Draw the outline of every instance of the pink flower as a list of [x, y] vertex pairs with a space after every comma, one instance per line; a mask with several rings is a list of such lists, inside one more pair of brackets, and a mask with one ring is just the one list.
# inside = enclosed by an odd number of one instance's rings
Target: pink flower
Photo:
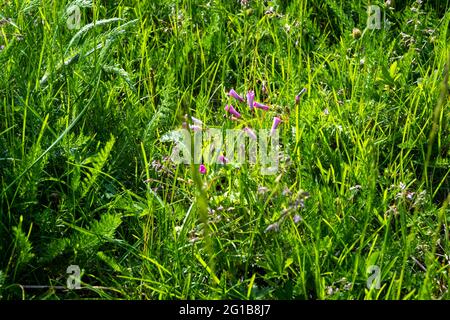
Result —
[[269, 108], [269, 106], [262, 104], [258, 102], [254, 102], [254, 104], [253, 104], [255, 108], [257, 108], [267, 111]]
[[231, 96], [237, 100], [241, 102], [244, 102], [244, 100], [234, 89], [230, 89], [229, 93], [227, 94], [230, 96]]
[[308, 89], [304, 88], [295, 96], [295, 103], [298, 104], [300, 100], [300, 98], [307, 90]]
[[199, 167], [199, 171], [201, 174], [205, 174], [206, 172], [206, 168], [204, 164], [201, 164]]
[[225, 111], [227, 111], [231, 114], [237, 118], [240, 118], [241, 116], [239, 112], [237, 112], [235, 108], [230, 104], [231, 105], [226, 105], [225, 107]]
[[278, 117], [274, 117], [273, 122], [273, 124], [271, 130], [271, 134], [272, 136], [275, 132], [277, 128], [281, 122], [281, 119]]
[[256, 141], [257, 140], [257, 136], [256, 135], [253, 131], [253, 130], [247, 127], [246, 127], [242, 129], [244, 130], [243, 131], [247, 133], [248, 136], [252, 139]]
[[218, 157], [218, 161], [222, 164], [225, 164], [229, 161], [225, 156], [221, 155]]
[[253, 110], [254, 97], [255, 97], [254, 91], [248, 91], [247, 96], [247, 102], [251, 110]]

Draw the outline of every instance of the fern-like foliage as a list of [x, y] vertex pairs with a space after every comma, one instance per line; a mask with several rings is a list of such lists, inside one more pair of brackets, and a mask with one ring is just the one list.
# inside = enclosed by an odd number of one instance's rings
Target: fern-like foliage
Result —
[[99, 221], [92, 222], [90, 226], [86, 229], [77, 227], [78, 234], [74, 235], [70, 240], [70, 244], [76, 252], [80, 252], [83, 254], [93, 254], [97, 248], [98, 249], [100, 245], [106, 242], [113, 240], [114, 235], [115, 231], [121, 223], [121, 219], [119, 215], [113, 214], [105, 214], [101, 216]]
[[38, 186], [45, 167], [48, 161], [48, 157], [47, 153], [42, 156], [43, 152], [41, 145], [41, 142], [47, 125], [48, 115], [44, 121], [39, 134], [36, 140], [29, 150], [25, 151], [21, 165], [17, 167], [15, 174], [16, 178], [22, 176], [19, 189], [21, 198], [26, 200], [31, 203], [36, 202]]
[[13, 227], [12, 229], [14, 237], [14, 247], [11, 258], [10, 262], [14, 269], [14, 278], [16, 273], [29, 263], [34, 256], [32, 245], [29, 240], [29, 236], [22, 229], [22, 225], [23, 217], [21, 216], [19, 225], [17, 227]]
[[68, 252], [74, 253], [76, 257], [80, 257], [83, 259], [89, 259], [96, 256], [97, 251], [103, 244], [113, 240], [115, 231], [120, 225], [122, 221], [120, 216], [116, 214], [105, 214], [101, 216], [100, 220], [95, 220], [86, 228], [79, 227], [74, 225], [70, 225], [75, 231], [75, 233], [68, 237], [54, 240], [47, 245], [43, 251], [44, 255], [42, 257], [41, 262], [46, 263], [50, 262], [56, 258]]
[[84, 198], [94, 185], [96, 182], [101, 172], [107, 161], [112, 149], [115, 142], [114, 136], [111, 136], [110, 140], [106, 143], [105, 147], [101, 150], [96, 155], [89, 157], [83, 161], [83, 165], [93, 164], [85, 172], [86, 176], [81, 183], [81, 187], [82, 191], [81, 194], [81, 198]]
[[78, 192], [81, 182], [81, 170], [82, 154], [84, 154], [88, 148], [94, 137], [86, 136], [82, 133], [78, 134], [70, 133], [64, 137], [63, 141], [63, 145], [69, 162], [75, 164], [72, 169], [70, 173], [70, 184], [71, 188], [74, 193]]
[[113, 270], [118, 273], [123, 274], [128, 274], [131, 272], [128, 270], [123, 266], [113, 257], [112, 257], [101, 251], [100, 251], [98, 252], [97, 253], [97, 257], [105, 263]]
[[160, 106], [148, 124], [145, 131], [145, 137], [146, 141], [150, 141], [154, 140], [157, 135], [158, 129], [163, 131], [163, 132], [167, 131], [172, 123], [177, 106], [177, 91], [175, 87], [175, 77], [173, 73], [169, 73], [166, 78], [166, 80], [162, 89]]

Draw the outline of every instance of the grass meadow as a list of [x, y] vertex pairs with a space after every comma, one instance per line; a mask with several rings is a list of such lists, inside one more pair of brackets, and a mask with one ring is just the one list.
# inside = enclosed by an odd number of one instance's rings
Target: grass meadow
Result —
[[[235, 299], [239, 300], [274, 299], [449, 299], [450, 271], [450, 127], [449, 123], [450, 7], [449, 1], [239, 0], [74, 0], [2, 0], [0, 4], [0, 299]], [[234, 130], [247, 133], [270, 129], [278, 118], [277, 171], [262, 175], [263, 163], [221, 161], [178, 163], [171, 157], [179, 146], [166, 135], [185, 126], [189, 133]], [[232, 89], [244, 99], [236, 100]], [[232, 115], [230, 104], [240, 116]]]

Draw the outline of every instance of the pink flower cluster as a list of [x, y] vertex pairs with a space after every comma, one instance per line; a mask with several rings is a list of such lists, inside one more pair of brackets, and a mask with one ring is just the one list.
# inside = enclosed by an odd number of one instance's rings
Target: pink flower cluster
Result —
[[[268, 105], [255, 101], [255, 95], [253, 90], [249, 90], [246, 96], [247, 100], [247, 104], [252, 112], [255, 108], [260, 109], [266, 111], [270, 109]], [[225, 105], [225, 110], [232, 115], [232, 119], [239, 119], [242, 115], [230, 104]], [[233, 89], [230, 89], [227, 95], [233, 98], [239, 102], [245, 102], [245, 99], [240, 95]], [[271, 130], [271, 134], [274, 134], [277, 128], [282, 121], [280, 117], [274, 117], [272, 126]], [[251, 139], [256, 140], [256, 135], [251, 129], [247, 127], [243, 129]]]
[[[269, 110], [269, 106], [266, 105], [261, 103], [254, 100], [255, 96], [254, 91], [250, 90], [247, 93], [247, 103], [251, 111], [253, 111], [255, 107], [256, 108], [261, 109], [265, 111]], [[240, 95], [233, 89], [230, 89], [230, 90], [227, 95], [235, 99], [239, 102], [245, 102], [245, 99]], [[241, 117], [240, 113], [236, 111], [236, 109], [231, 105], [226, 105], [225, 107], [225, 111], [226, 111], [233, 115], [234, 117], [239, 118]]]
[[[249, 90], [246, 95], [246, 100], [233, 89], [230, 89], [227, 95], [235, 99], [238, 103], [242, 103], [246, 102], [251, 111], [254, 111], [255, 108], [267, 111], [271, 108], [268, 105], [255, 101], [255, 94], [253, 90]], [[241, 115], [232, 104], [226, 104], [224, 108], [226, 112], [230, 114], [232, 120], [237, 120], [241, 118]], [[278, 127], [282, 121], [280, 117], [274, 116], [270, 135], [274, 135]], [[253, 130], [248, 127], [243, 128], [243, 130], [251, 139], [256, 141], [257, 137]], [[295, 99], [295, 103], [298, 104], [301, 96], [306, 92], [306, 88], [303, 88], [300, 93], [296, 95]], [[221, 154], [218, 159], [220, 163], [225, 164], [227, 163], [228, 159]], [[200, 174], [206, 174], [206, 167], [202, 164], [199, 169]], [[197, 129], [201, 129], [201, 124], [195, 123], [191, 128], [195, 131]]]

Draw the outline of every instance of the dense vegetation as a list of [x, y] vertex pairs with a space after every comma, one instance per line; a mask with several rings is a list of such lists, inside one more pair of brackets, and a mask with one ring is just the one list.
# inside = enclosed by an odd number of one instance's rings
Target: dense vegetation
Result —
[[[63, 299], [78, 298], [133, 299], [449, 299], [450, 271], [450, 135], [449, 116], [450, 13], [448, 1], [384, 1], [306, 0], [289, 1], [223, 0], [131, 0], [99, 1], [3, 0], [0, 7], [0, 297], [4, 299]], [[271, 128], [274, 116], [281, 118], [279, 169], [275, 175], [261, 175], [259, 165], [205, 164], [206, 173], [199, 172], [199, 165], [175, 164], [170, 158], [175, 144], [160, 138], [173, 130], [180, 129], [191, 116], [201, 120], [204, 128]], [[256, 100], [269, 106], [269, 110], [253, 109], [227, 95], [231, 88], [244, 97], [252, 89]], [[67, 290], [67, 268], [73, 264], [81, 268], [81, 290]], [[381, 28], [367, 29], [368, 5], [377, 5], [381, 13]], [[242, 114], [240, 120], [232, 120], [223, 108], [230, 103]], [[80, 8], [80, 29], [70, 27], [75, 20], [73, 6]], [[295, 97], [305, 87], [297, 104]], [[379, 287], [372, 281], [379, 276]]]

